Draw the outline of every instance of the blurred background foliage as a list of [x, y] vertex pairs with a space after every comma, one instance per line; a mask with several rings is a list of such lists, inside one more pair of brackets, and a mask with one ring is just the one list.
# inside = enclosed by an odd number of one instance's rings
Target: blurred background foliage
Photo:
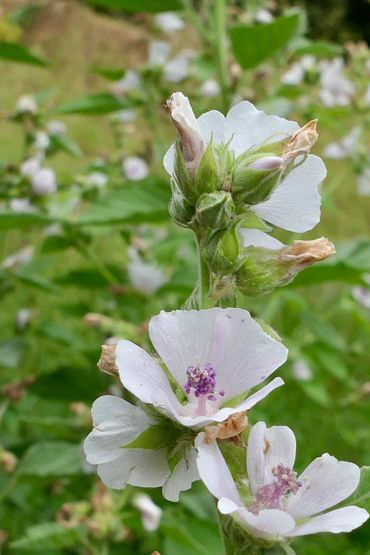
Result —
[[[134, 487], [121, 492], [106, 491], [83, 459], [81, 443], [91, 427], [89, 408], [96, 397], [107, 392], [121, 394], [117, 384], [96, 369], [101, 343], [124, 337], [147, 346], [146, 326], [148, 319], [162, 309], [180, 308], [191, 292], [196, 278], [196, 259], [191, 234], [170, 223], [167, 207], [170, 191], [161, 158], [175, 136], [163, 104], [173, 89], [190, 95], [196, 114], [245, 98], [267, 111], [304, 122], [318, 116], [320, 139], [314, 149], [327, 163], [328, 177], [323, 186], [323, 208], [321, 225], [303, 238], [327, 236], [337, 245], [336, 257], [304, 272], [290, 285], [258, 300], [239, 297], [240, 304], [276, 329], [290, 349], [290, 360], [279, 372], [287, 384], [252, 411], [251, 418], [292, 426], [298, 438], [298, 469], [325, 451], [364, 466], [370, 461], [369, 399], [370, 261], [369, 92], [369, 3], [364, 0], [253, 2], [228, 2], [230, 37], [228, 89], [225, 101], [218, 87], [216, 55], [203, 32], [212, 2], [101, 0], [2, 0], [0, 7], [0, 65], [3, 78], [0, 90], [0, 330], [1, 445], [0, 462], [0, 553], [95, 554], [149, 554], [157, 548], [162, 555], [222, 554], [213, 501], [200, 484], [182, 495], [179, 505], [163, 502], [159, 491], [147, 491], [164, 512], [158, 529], [147, 532], [135, 503]], [[351, 535], [309, 537], [295, 542], [297, 555], [370, 554], [370, 528], [368, 524]], [[56, 173], [57, 192], [47, 195], [38, 194], [20, 164], [41, 151], [44, 163]], [[341, 80], [348, 80], [346, 102], [339, 102], [338, 70], [332, 77], [334, 102], [325, 102], [323, 76], [333, 59], [339, 60]], [[159, 26], [154, 12], [178, 9], [186, 27], [171, 32]], [[324, 154], [329, 145], [349, 137], [354, 128], [361, 129], [338, 158]], [[170, 54], [151, 60], [147, 55], [154, 40], [169, 43]], [[19, 98], [31, 94], [36, 110], [21, 112]], [[68, 130], [53, 134], [49, 121], [60, 120]], [[138, 81], [123, 84], [132, 69]], [[293, 240], [292, 234], [279, 232], [280, 240]], [[295, 64], [296, 79], [284, 77]], [[173, 68], [185, 67], [184, 75], [173, 74]], [[202, 86], [212, 81], [212, 96]]]

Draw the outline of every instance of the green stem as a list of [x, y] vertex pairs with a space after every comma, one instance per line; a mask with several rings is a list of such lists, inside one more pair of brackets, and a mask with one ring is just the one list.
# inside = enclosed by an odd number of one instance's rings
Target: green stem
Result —
[[221, 90], [223, 110], [227, 111], [229, 107], [229, 89], [227, 63], [227, 44], [226, 21], [226, 9], [225, 0], [214, 0], [214, 47], [218, 70], [218, 77]]
[[182, 4], [185, 12], [189, 19], [201, 38], [208, 44], [212, 43], [212, 38], [208, 31], [202, 24], [197, 12], [194, 8], [191, 0], [182, 0]]
[[209, 279], [209, 275], [208, 269], [203, 260], [202, 256], [201, 245], [198, 237], [196, 241], [197, 245], [198, 265], [198, 273], [197, 288], [198, 300], [197, 298], [198, 309], [202, 309], [204, 305], [205, 300], [205, 296], [206, 296], [208, 292]]

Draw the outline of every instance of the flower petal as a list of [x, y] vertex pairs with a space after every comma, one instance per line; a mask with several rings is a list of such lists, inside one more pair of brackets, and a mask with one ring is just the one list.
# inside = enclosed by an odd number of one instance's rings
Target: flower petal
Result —
[[240, 233], [243, 239], [243, 244], [245, 248], [252, 246], [255, 247], [264, 247], [262, 248], [277, 250], [282, 248], [286, 245], [262, 231], [257, 229], [253, 229], [241, 228]]
[[317, 516], [298, 526], [291, 532], [286, 535], [289, 537], [301, 536], [323, 532], [329, 532], [333, 533], [350, 532], [363, 524], [369, 517], [368, 512], [364, 509], [354, 506], [348, 506]]
[[229, 112], [226, 117], [226, 142], [232, 138], [230, 145], [236, 156], [238, 156], [254, 146], [259, 146], [263, 143], [266, 144], [276, 142], [296, 132], [299, 128], [298, 123], [275, 116], [267, 115], [263, 112], [258, 110], [254, 105], [247, 101], [243, 101], [234, 106]]
[[320, 221], [320, 196], [318, 187], [325, 177], [327, 172], [324, 164], [320, 158], [314, 155], [308, 155], [305, 161], [291, 170], [287, 177], [277, 186], [268, 200], [254, 206], [253, 211], [260, 217], [266, 221], [289, 231], [300, 232], [304, 232], [313, 228]]
[[216, 110], [211, 110], [201, 115], [197, 120], [202, 134], [207, 144], [212, 137], [214, 144], [224, 143], [225, 139], [225, 135], [224, 131], [225, 125], [225, 116], [220, 112]]
[[287, 350], [282, 344], [272, 338], [255, 322], [247, 311], [236, 308], [221, 309], [215, 308], [211, 310], [162, 312], [151, 320], [149, 327], [149, 333], [154, 346], [165, 363], [180, 385], [186, 383], [186, 371], [189, 366], [210, 363], [216, 370], [217, 390], [224, 390], [225, 395], [213, 403], [215, 408], [228, 399], [232, 398], [262, 382], [287, 359]]
[[114, 489], [123, 489], [127, 484], [140, 487], [157, 487], [163, 485], [169, 474], [167, 458], [167, 449], [152, 450], [150, 449], [126, 449], [123, 453], [113, 461], [98, 465], [98, 474], [105, 485]]
[[184, 413], [184, 407], [180, 404], [172, 390], [165, 373], [155, 359], [138, 346], [131, 342], [126, 340], [121, 340], [117, 343], [116, 350], [116, 364], [118, 368], [121, 381], [127, 389], [145, 403], [149, 403], [156, 407], [163, 408], [171, 413]]
[[339, 503], [351, 495], [358, 485], [360, 478], [360, 470], [358, 466], [349, 462], [338, 461], [335, 457], [325, 454], [317, 458], [307, 467], [299, 478], [302, 485], [297, 494], [290, 497], [286, 509], [295, 519], [299, 519], [314, 515], [327, 509]]
[[294, 465], [296, 449], [296, 443], [294, 433], [287, 426], [275, 426], [267, 428], [264, 422], [258, 422], [251, 430], [248, 441], [247, 454], [247, 462], [248, 476], [252, 493], [255, 494], [260, 487], [273, 481], [272, 469], [280, 464], [292, 469]]
[[175, 171], [176, 149], [175, 144], [172, 144], [167, 151], [164, 157], [163, 162], [164, 167], [167, 172], [170, 176], [174, 176]]
[[165, 482], [162, 489], [163, 495], [167, 500], [175, 502], [179, 501], [179, 495], [181, 491], [185, 491], [190, 489], [193, 482], [199, 480], [199, 476], [196, 461], [197, 453], [195, 449], [191, 448], [181, 459]]
[[239, 507], [243, 506], [238, 491], [228, 467], [216, 442], [209, 444], [204, 443], [205, 434], [202, 432], [197, 437], [195, 441], [195, 445], [198, 454], [197, 459], [197, 464], [199, 475], [201, 479], [212, 494], [219, 499], [225, 498], [234, 503]]
[[275, 509], [265, 509], [259, 512], [258, 515], [254, 515], [246, 509], [243, 508], [238, 510], [238, 515], [240, 519], [247, 527], [253, 536], [266, 539], [279, 539], [285, 536], [295, 528], [295, 520], [286, 512]]

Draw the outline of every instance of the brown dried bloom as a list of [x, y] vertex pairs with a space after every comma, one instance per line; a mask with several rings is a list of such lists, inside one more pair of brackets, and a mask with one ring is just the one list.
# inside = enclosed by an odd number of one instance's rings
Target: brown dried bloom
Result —
[[300, 266], [306, 266], [327, 259], [336, 252], [333, 244], [326, 238], [322, 237], [317, 239], [308, 241], [298, 240], [294, 241], [292, 245], [291, 245], [281, 250], [280, 259], [283, 262], [294, 262]]
[[303, 154], [309, 153], [312, 147], [318, 139], [318, 134], [316, 130], [317, 120], [316, 119], [309, 122], [295, 133], [291, 137], [284, 152], [283, 157], [286, 165], [292, 163], [298, 155]]
[[242, 412], [231, 415], [225, 422], [219, 424], [215, 426], [209, 426], [205, 427], [205, 434], [204, 443], [208, 444], [212, 443], [217, 439], [229, 439], [239, 435], [248, 425], [248, 419], [245, 412]]
[[116, 345], [101, 345], [102, 352], [101, 350], [101, 356], [97, 364], [98, 367], [101, 371], [116, 377], [120, 376], [119, 375], [118, 369], [115, 362], [115, 357]]

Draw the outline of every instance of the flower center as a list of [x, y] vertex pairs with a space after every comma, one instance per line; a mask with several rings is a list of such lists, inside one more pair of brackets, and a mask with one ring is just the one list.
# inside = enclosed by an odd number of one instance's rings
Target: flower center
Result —
[[280, 464], [272, 469], [272, 473], [275, 479], [272, 483], [264, 485], [257, 490], [254, 502], [250, 506], [248, 510], [256, 516], [262, 509], [278, 509], [282, 510], [284, 502], [288, 495], [297, 493], [302, 484], [297, 479], [297, 474], [291, 469]]
[[193, 391], [195, 396], [198, 400], [196, 414], [201, 415], [205, 415], [207, 412], [206, 401], [216, 401], [217, 399], [216, 395], [223, 397], [225, 393], [223, 390], [218, 391], [215, 396], [216, 388], [216, 371], [209, 362], [205, 364], [196, 366], [189, 366], [187, 370], [187, 381], [184, 386], [184, 390], [188, 395]]

